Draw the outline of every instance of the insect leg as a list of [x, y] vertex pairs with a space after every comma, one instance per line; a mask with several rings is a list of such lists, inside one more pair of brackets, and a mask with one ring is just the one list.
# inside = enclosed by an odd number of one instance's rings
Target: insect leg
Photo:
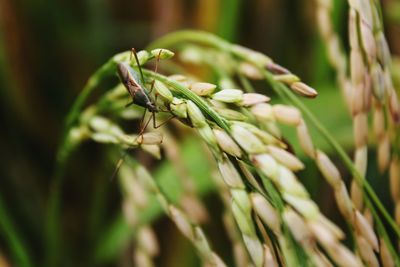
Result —
[[139, 136], [143, 135], [144, 132], [150, 122], [153, 117], [153, 115], [151, 115], [143, 127], [139, 133]]
[[134, 104], [134, 102], [129, 102], [131, 103], [127, 103], [125, 106], [125, 108], [126, 108]]
[[153, 128], [156, 129], [157, 128], [156, 125], [157, 127], [156, 123], [155, 112], [152, 112], [153, 124]]
[[143, 133], [144, 131], [143, 123], [144, 121], [147, 110], [148, 109], [145, 109], [141, 118], [140, 123], [140, 133]]
[[[156, 129], [162, 126], [168, 122], [172, 119], [176, 117], [177, 116], [173, 115], [167, 119], [163, 122], [158, 125], [156, 125], [156, 121], [155, 114], [153, 111], [153, 128]], [[155, 69], [155, 72], [157, 72], [157, 65], [159, 61], [161, 52], [161, 49], [158, 55], [157, 60], [157, 61]], [[171, 112], [168, 110], [160, 110], [158, 111], [165, 112]], [[156, 93], [155, 98], [155, 102], [157, 102], [158, 93], [157, 95]], [[153, 85], [155, 81], [154, 79], [153, 83]]]
[[156, 63], [154, 72], [157, 73], [158, 69], [159, 61], [160, 63], [160, 58], [162, 50], [161, 48], [158, 54], [156, 59]]
[[173, 115], [167, 119], [163, 122], [158, 125], [156, 125], [155, 114], [154, 112], [153, 115], [154, 116], [153, 125], [154, 129], [156, 129], [162, 126], [171, 120], [177, 116]]
[[[149, 92], [151, 94], [154, 88], [155, 80], [156, 79], [154, 79], [151, 84], [151, 86]], [[157, 93], [156, 94], [157, 96]]]
[[[156, 63], [154, 71], [157, 75], [158, 70], [158, 66], [160, 61], [160, 57], [162, 50], [163, 49], [161, 49], [158, 54], [156, 58]], [[153, 80], [151, 85], [150, 92], [151, 94], [154, 87], [155, 81], [156, 80]]]

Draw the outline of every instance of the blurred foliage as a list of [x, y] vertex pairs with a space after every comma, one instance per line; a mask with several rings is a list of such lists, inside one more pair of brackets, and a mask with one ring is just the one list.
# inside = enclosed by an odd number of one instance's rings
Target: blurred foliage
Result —
[[[85, 83], [88, 76], [113, 54], [133, 47], [142, 48], [154, 38], [170, 31], [190, 27], [214, 32], [225, 38], [266, 53], [277, 62], [291, 70], [320, 91], [319, 100], [305, 102], [345, 146], [350, 150], [352, 146], [351, 123], [335, 84], [333, 71], [327, 63], [323, 44], [318, 34], [315, 23], [313, 1], [287, 0], [276, 1], [272, 0], [156, 0], [150, 1], [128, 0], [40, 1], [0, 0], [0, 120], [1, 124], [0, 143], [0, 262], [15, 262], [15, 266], [40, 266], [44, 259], [44, 221], [55, 159], [55, 150], [59, 140], [63, 120], [73, 100]], [[131, 232], [121, 217], [119, 192], [116, 183], [108, 180], [113, 170], [103, 149], [94, 144], [87, 144], [75, 152], [68, 165], [67, 176], [62, 192], [62, 241], [64, 266], [123, 266]], [[183, 144], [184, 157], [199, 186], [199, 190], [209, 204], [217, 209], [220, 203], [214, 203], [215, 196], [209, 194], [211, 184], [203, 174], [209, 173], [209, 167], [196, 151], [199, 145], [191, 139]], [[176, 231], [166, 220], [156, 220], [158, 234], [165, 240], [172, 239], [181, 252], [192, 251], [179, 255], [183, 265], [193, 266], [196, 257], [187, 242], [176, 236]], [[394, 0], [383, 1], [388, 8], [387, 34], [392, 51], [396, 54], [400, 53], [399, 3]], [[152, 166], [166, 193], [177, 200], [180, 188], [174, 185], [176, 179], [170, 165]], [[302, 173], [304, 181], [319, 203], [330, 203], [329, 195], [315, 194], [320, 185], [315, 169]], [[335, 1], [335, 26], [345, 41], [347, 30], [344, 22], [347, 18], [345, 1]], [[157, 262], [161, 266], [174, 266], [174, 257], [168, 254], [173, 248], [161, 254]], [[159, 208], [155, 208], [143, 215], [146, 221], [161, 214]], [[373, 183], [378, 192], [386, 190], [386, 184]], [[219, 242], [218, 250], [224, 251], [224, 244]]]

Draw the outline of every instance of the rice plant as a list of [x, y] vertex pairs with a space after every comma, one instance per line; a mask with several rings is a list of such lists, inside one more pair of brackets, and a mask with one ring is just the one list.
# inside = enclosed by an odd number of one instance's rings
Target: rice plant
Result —
[[[394, 185], [398, 180], [398, 161], [395, 148], [390, 161], [390, 130], [396, 133], [399, 111], [396, 94], [391, 85], [387, 60], [376, 56], [388, 54], [387, 50], [368, 55], [376, 41], [385, 42], [382, 33], [367, 37], [370, 44], [358, 48], [359, 57], [378, 67], [364, 68], [351, 60], [353, 88], [350, 103], [353, 116], [356, 147], [354, 162], [310, 110], [302, 103], [301, 98], [312, 98], [318, 102], [317, 91], [306, 84], [297, 76], [265, 55], [245, 47], [227, 42], [211, 34], [197, 31], [182, 31], [169, 34], [155, 41], [145, 50], [138, 51], [136, 62], [128, 51], [115, 55], [92, 76], [68, 116], [64, 140], [58, 154], [60, 170], [73, 149], [86, 140], [112, 145], [118, 150], [125, 151], [117, 170], [123, 196], [124, 217], [135, 232], [134, 260], [137, 266], [153, 266], [152, 259], [160, 249], [151, 230], [151, 222], [143, 222], [141, 214], [148, 204], [149, 199], [154, 196], [182, 234], [192, 243], [204, 266], [227, 266], [213, 247], [201, 226], [204, 208], [194, 189], [187, 188], [189, 194], [175, 204], [171, 202], [143, 165], [129, 156], [131, 150], [143, 150], [159, 160], [163, 153], [173, 161], [179, 161], [178, 152], [167, 152], [175, 149], [177, 131], [187, 131], [203, 140], [209, 150], [200, 152], [206, 157], [213, 157], [217, 187], [225, 205], [225, 225], [231, 238], [235, 264], [243, 266], [379, 266], [380, 262], [386, 267], [400, 264], [395, 241], [400, 235], [399, 226], [385, 208], [372, 188], [364, 178], [366, 169], [366, 114], [371, 106], [363, 101], [375, 103], [375, 110], [379, 165], [382, 171], [391, 165], [391, 180]], [[298, 143], [306, 156], [312, 159], [333, 190], [336, 203], [349, 229], [343, 230], [326, 217], [295, 175], [306, 167], [292, 149], [292, 143]], [[85, 101], [106, 76], [115, 76], [117, 67], [123, 62], [137, 78], [143, 72], [143, 87], [155, 108], [125, 105], [132, 100], [122, 75], [121, 82], [101, 95], [96, 102], [86, 107]], [[321, 148], [316, 147], [308, 127], [315, 127], [343, 161], [354, 178], [350, 194], [340, 171]], [[136, 135], [127, 133], [120, 124], [124, 120], [139, 120], [147, 130]], [[204, 81], [194, 73], [187, 72], [188, 66], [212, 70], [215, 82]], [[355, 24], [364, 22], [357, 5], [350, 12], [350, 26], [364, 34], [365, 30]], [[257, 92], [253, 86], [256, 80], [264, 81], [273, 90], [267, 96]], [[390, 128], [384, 128], [380, 112], [383, 107], [389, 108], [387, 114], [393, 121]], [[294, 128], [298, 138], [288, 139], [281, 125]], [[169, 118], [173, 120], [160, 128], [152, 130], [149, 121], [160, 122]], [[161, 75], [146, 66], [160, 60]], [[339, 80], [347, 78], [342, 63], [337, 63]], [[380, 99], [370, 91], [358, 94], [358, 89], [366, 86], [380, 94]], [[321, 31], [330, 44], [329, 24]], [[148, 118], [140, 115], [145, 109], [155, 112]], [[362, 70], [369, 71], [367, 76], [353, 73]], [[279, 98], [285, 104], [275, 103], [273, 98]], [[320, 13], [328, 8], [321, 3]], [[369, 85], [357, 86], [366, 79]], [[175, 126], [173, 132], [167, 124]], [[392, 196], [398, 197], [395, 188]], [[365, 78], [355, 79], [355, 74]], [[351, 36], [360, 35], [350, 31]], [[388, 49], [384, 44], [379, 49]], [[176, 163], [178, 169], [184, 167]], [[345, 87], [346, 81], [340, 81]]]
[[[327, 113], [322, 104], [319, 109], [310, 109], [311, 105], [320, 103], [319, 89], [312, 87], [298, 75], [265, 54], [233, 41], [241, 1], [224, 1], [228, 11], [221, 20], [230, 26], [218, 29], [219, 36], [204, 31], [188, 30], [173, 31], [151, 42], [144, 49], [127, 49], [114, 55], [92, 74], [68, 112], [56, 156], [56, 164], [51, 182], [43, 235], [43, 260], [31, 259], [0, 198], [0, 225], [6, 234], [6, 243], [17, 266], [34, 266], [35, 261], [44, 266], [60, 266], [81, 263], [80, 259], [69, 261], [62, 229], [64, 199], [62, 195], [70, 160], [81, 157], [81, 147], [88, 143], [97, 143], [107, 159], [99, 164], [109, 164], [112, 171], [101, 174], [103, 180], [119, 186], [118, 215], [109, 221], [107, 228], [92, 232], [93, 244], [82, 262], [91, 266], [112, 264], [143, 267], [160, 265], [160, 254], [167, 253], [175, 266], [183, 265], [184, 251], [174, 237], [160, 235], [167, 227], [159, 227], [159, 220], [168, 220], [197, 256], [193, 266], [385, 266], [400, 266], [400, 109], [398, 93], [400, 64], [392, 57], [385, 35], [382, 7], [378, 0], [349, 0], [344, 8], [349, 10], [346, 20], [348, 40], [341, 39], [332, 18], [337, 2], [328, 0], [315, 0], [315, 16], [328, 60], [335, 72], [336, 82], [334, 95], [341, 95], [337, 113], [342, 105], [352, 127], [353, 150], [338, 141], [337, 133], [326, 126], [331, 122], [319, 115]], [[387, 203], [385, 194], [371, 183], [370, 176], [376, 176], [388, 191], [392, 203]], [[309, 185], [322, 177], [329, 190]], [[326, 194], [325, 203], [320, 202], [317, 195]], [[192, 175], [191, 169], [196, 169], [198, 175]], [[86, 179], [91, 179], [91, 173], [85, 173]], [[188, 148], [191, 156], [186, 158]], [[174, 178], [166, 183], [165, 178]], [[393, 18], [396, 12], [389, 12]]]

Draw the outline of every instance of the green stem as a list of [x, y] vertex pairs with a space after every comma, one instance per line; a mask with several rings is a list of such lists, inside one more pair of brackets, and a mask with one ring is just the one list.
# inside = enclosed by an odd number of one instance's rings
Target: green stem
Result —
[[239, 80], [241, 83], [245, 91], [245, 92], [250, 93], [255, 93], [256, 91], [249, 80], [242, 74], [238, 72], [237, 74], [239, 78]]
[[5, 238], [5, 242], [9, 247], [10, 251], [13, 255], [14, 263], [18, 266], [24, 267], [28, 267], [32, 266], [30, 256], [29, 258], [28, 252], [24, 244], [22, 239], [15, 228], [14, 224], [7, 212], [6, 208], [3, 204], [2, 198], [0, 196], [0, 229], [4, 238]]
[[220, 16], [218, 28], [218, 35], [225, 39], [231, 41], [235, 41], [236, 35], [237, 24], [239, 20], [240, 16], [237, 15], [240, 11], [240, 7], [242, 3], [242, 0], [223, 0], [221, 4], [220, 12]]
[[[396, 233], [397, 236], [400, 237], [400, 230], [383, 205], [369, 184], [360, 174], [355, 167], [352, 161], [340, 145], [330, 134], [309, 109], [284, 85], [275, 81], [270, 73], [263, 68], [257, 65], [265, 76], [266, 80], [270, 83], [277, 94], [282, 97], [287, 98], [305, 114], [311, 122], [337, 152], [360, 186], [364, 187], [368, 195]], [[172, 33], [160, 38], [151, 44], [149, 47], [168, 47], [185, 42], [194, 42], [209, 46], [212, 46], [227, 52], [235, 53], [230, 43], [216, 36], [206, 32], [198, 31], [185, 30]], [[243, 54], [236, 54], [234, 55], [244, 60], [250, 60], [245, 58]], [[371, 204], [369, 208], [373, 209], [375, 207]], [[379, 216], [376, 216], [375, 220], [380, 220]], [[366, 195], [365, 199], [369, 199]]]
[[160, 74], [147, 70], [143, 69], [143, 73], [153, 78], [162, 82], [171, 88], [177, 94], [181, 96], [194, 102], [201, 110], [215, 121], [220, 127], [229, 132], [229, 125], [227, 121], [223, 118], [214, 110], [200, 97], [181, 84]]
[[181, 43], [182, 42], [194, 42], [205, 45], [214, 47], [227, 52], [231, 51], [231, 47], [232, 45], [228, 42], [214, 35], [207, 32], [191, 30], [183, 30], [181, 31], [177, 31], [166, 35], [156, 40], [149, 45], [146, 49], [154, 49], [158, 47], [162, 47], [167, 48]]
[[69, 131], [76, 122], [85, 103], [87, 99], [99, 84], [101, 80], [101, 78], [114, 69], [115, 65], [114, 59], [110, 59], [110, 60], [100, 67], [88, 80], [85, 86], [73, 104], [66, 118], [63, 132], [63, 136], [61, 144], [59, 147], [57, 155], [57, 161], [62, 162], [67, 157], [64, 154], [66, 147], [66, 141]]
[[[378, 220], [374, 222], [375, 223], [378, 230], [379, 235], [383, 237], [384, 242], [386, 243], [389, 250], [395, 262], [395, 266], [400, 266], [400, 257], [398, 253], [392, 244], [389, 236], [382, 222]], [[374, 218], [378, 216], [377, 212], [373, 209], [370, 209], [371, 212]], [[366, 202], [369, 207], [371, 204], [371, 203], [368, 199]]]
[[61, 141], [58, 148], [55, 169], [50, 187], [50, 196], [49, 196], [46, 221], [46, 249], [45, 262], [46, 266], [55, 266], [57, 265], [60, 242], [60, 232], [59, 228], [60, 224], [59, 215], [60, 217], [61, 195], [61, 190], [65, 169], [65, 165], [69, 155], [73, 148], [68, 139], [69, 132], [78, 119], [83, 106], [84, 106], [86, 100], [98, 85], [102, 77], [111, 70], [112, 70], [115, 64], [112, 58], [96, 71], [89, 79], [87, 83], [75, 101], [66, 118]]

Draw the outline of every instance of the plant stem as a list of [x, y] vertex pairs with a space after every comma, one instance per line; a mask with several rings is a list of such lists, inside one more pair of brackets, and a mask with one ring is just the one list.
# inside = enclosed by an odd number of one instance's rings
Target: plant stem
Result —
[[238, 12], [240, 11], [240, 7], [242, 3], [242, 0], [223, 0], [221, 4], [220, 11], [220, 16], [218, 28], [218, 35], [225, 39], [229, 40], [230, 41], [235, 41], [236, 37], [236, 29], [240, 16], [238, 16]]
[[244, 89], [247, 93], [255, 93], [256, 91], [249, 80], [242, 74], [240, 73], [238, 73], [239, 80], [241, 83]]
[[61, 190], [65, 169], [65, 165], [69, 155], [73, 148], [68, 140], [68, 136], [70, 129], [74, 126], [87, 99], [98, 85], [102, 77], [106, 75], [111, 70], [115, 64], [113, 60], [111, 59], [96, 71], [89, 79], [84, 88], [75, 101], [66, 118], [61, 141], [57, 151], [56, 164], [50, 188], [50, 194], [48, 202], [46, 222], [46, 228], [45, 232], [46, 236], [46, 245], [45, 266], [55, 266], [57, 265], [60, 242], [59, 231], [60, 222], [59, 218], [60, 214], [61, 198]]
[[170, 87], [176, 93], [181, 96], [194, 102], [201, 110], [215, 121], [220, 127], [229, 132], [229, 126], [227, 121], [223, 118], [214, 110], [200, 97], [179, 83], [164, 76], [148, 70], [143, 69], [143, 73], [162, 82]]
[[14, 224], [6, 210], [6, 207], [4, 206], [2, 198], [0, 196], [0, 229], [2, 233], [3, 237], [5, 237], [6, 242], [8, 245], [11, 253], [13, 254], [14, 262], [17, 266], [28, 267], [32, 266], [31, 261], [26, 248], [24, 244], [22, 239], [15, 228]]
[[166, 35], [152, 42], [146, 49], [154, 49], [158, 47], [162, 47], [167, 48], [179, 44], [183, 42], [194, 42], [205, 45], [214, 47], [227, 52], [231, 51], [231, 47], [232, 45], [228, 42], [214, 35], [207, 32], [192, 30], [184, 30], [180, 31], [177, 31]]
[[[85, 86], [73, 104], [66, 118], [63, 134], [63, 138], [60, 147], [61, 149], [65, 144], [66, 138], [70, 129], [76, 122], [84, 105], [86, 100], [99, 84], [99, 83], [104, 76], [112, 70], [114, 70], [115, 62], [111, 59], [99, 68], [88, 80]], [[57, 155], [63, 159], [63, 151], [59, 149]]]

